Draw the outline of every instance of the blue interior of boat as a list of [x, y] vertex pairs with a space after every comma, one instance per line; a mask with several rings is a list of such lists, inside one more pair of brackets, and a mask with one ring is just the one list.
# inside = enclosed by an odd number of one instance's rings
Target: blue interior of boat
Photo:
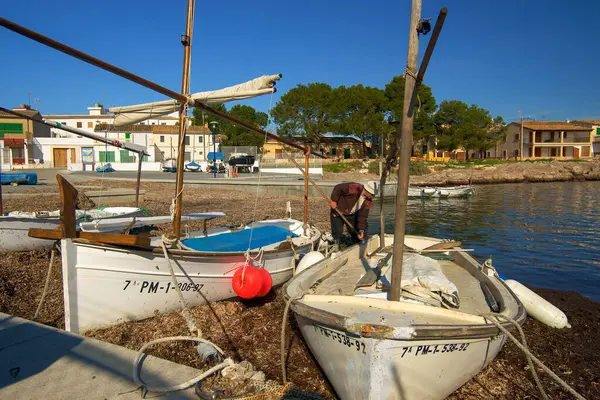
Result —
[[[197, 251], [210, 252], [243, 252], [249, 249], [256, 249], [287, 240], [288, 235], [292, 237], [298, 236], [279, 226], [272, 225], [255, 228], [253, 230], [249, 229], [205, 237], [191, 238], [185, 239], [181, 242], [187, 247]], [[249, 246], [251, 233], [252, 235], [251, 242]]]

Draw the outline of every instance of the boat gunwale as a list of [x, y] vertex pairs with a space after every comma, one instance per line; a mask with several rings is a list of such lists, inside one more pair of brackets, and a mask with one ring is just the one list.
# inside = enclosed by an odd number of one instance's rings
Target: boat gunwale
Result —
[[[109, 244], [93, 241], [86, 239], [77, 238], [72, 240], [73, 243], [78, 245], [93, 246], [111, 249], [119, 249], [127, 251], [138, 251], [147, 252], [155, 254], [163, 255], [163, 251], [162, 247], [156, 246], [134, 246]], [[207, 252], [179, 249], [168, 249], [169, 254], [176, 256], [191, 257], [200, 257], [237, 256], [244, 257], [248, 254], [252, 256], [261, 253], [260, 249], [248, 251], [248, 253], [244, 251], [228, 252]], [[281, 248], [282, 244], [287, 243], [287, 241], [281, 242], [277, 248], [270, 250], [262, 250], [263, 256], [276, 255], [283, 253], [296, 252], [300, 250], [305, 250], [307, 246], [312, 249], [314, 245], [321, 238], [322, 234], [318, 228], [313, 227], [314, 233], [309, 239], [309, 242], [293, 248], [289, 247]]]
[[[405, 341], [403, 340], [416, 341], [426, 339], [440, 340], [447, 337], [459, 338], [463, 339], [493, 337], [500, 335], [502, 331], [493, 324], [439, 324], [435, 325], [427, 324], [415, 324], [405, 327], [397, 328], [408, 328], [412, 331], [410, 337], [399, 337], [395, 332], [395, 327], [364, 323], [346, 324], [351, 318], [315, 307], [304, 303], [302, 300], [307, 293], [303, 292], [301, 296], [294, 299], [289, 306], [297, 314], [312, 321], [344, 332], [355, 337], [372, 338]], [[462, 263], [473, 264], [485, 282], [491, 283], [497, 292], [497, 283], [506, 289], [514, 299], [517, 307], [516, 313], [512, 319], [520, 325], [524, 323], [527, 315], [523, 305], [515, 294], [499, 277], [496, 282], [492, 282], [490, 278], [478, 269], [473, 258], [462, 253], [459, 248], [448, 251], [461, 255], [461, 263], [454, 261], [459, 267], [466, 268]], [[295, 276], [283, 286], [284, 301], [290, 301], [291, 296], [288, 291], [292, 282]], [[514, 325], [507, 321], [501, 321], [500, 325], [505, 329], [514, 330]], [[355, 251], [350, 247], [335, 258], [340, 259], [349, 256], [350, 251]], [[416, 238], [439, 240], [439, 239], [423, 236], [411, 235]], [[318, 263], [313, 268], [327, 261], [332, 259], [324, 259]], [[379, 240], [378, 235], [372, 235], [371, 240]], [[502, 300], [503, 312], [507, 309]], [[344, 264], [335, 267], [335, 271], [343, 266]], [[310, 270], [310, 268], [305, 270], [301, 274]], [[505, 315], [500, 311], [498, 315]], [[332, 270], [326, 275], [331, 275]]]

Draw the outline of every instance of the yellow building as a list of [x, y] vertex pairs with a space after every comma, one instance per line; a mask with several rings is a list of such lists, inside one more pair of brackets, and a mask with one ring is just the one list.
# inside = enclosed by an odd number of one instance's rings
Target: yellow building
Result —
[[[340, 159], [357, 159], [362, 157], [363, 145], [362, 141], [356, 138], [348, 136], [327, 136], [321, 138], [320, 144], [318, 149], [310, 149], [320, 153], [327, 158]], [[263, 147], [263, 158], [278, 159], [286, 157], [282, 153], [297, 153], [299, 150], [287, 146], [273, 139], [269, 139]], [[293, 137], [288, 139], [301, 145], [305, 145], [309, 144], [309, 139], [305, 137]], [[367, 145], [367, 153], [371, 147]]]
[[[518, 158], [522, 157], [526, 159], [547, 158], [580, 159], [592, 158], [593, 131], [591, 126], [568, 121], [564, 122], [538, 121], [524, 121], [522, 127], [520, 122], [511, 123], [508, 127], [505, 139], [500, 141], [497, 146], [498, 158]], [[521, 127], [524, 133], [521, 137]]]
[[[50, 128], [40, 123], [5, 112], [0, 111], [0, 140], [6, 150], [4, 156], [9, 156], [11, 165], [27, 165], [33, 161], [33, 143], [34, 137], [50, 137]], [[39, 111], [30, 109], [28, 105], [21, 105], [20, 107], [12, 109], [15, 111], [37, 120], [41, 121], [42, 117]]]

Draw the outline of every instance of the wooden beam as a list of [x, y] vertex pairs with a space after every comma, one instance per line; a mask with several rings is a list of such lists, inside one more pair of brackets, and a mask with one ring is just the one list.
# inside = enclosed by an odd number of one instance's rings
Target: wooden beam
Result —
[[76, 224], [76, 214], [75, 210], [78, 192], [65, 178], [58, 174], [56, 178], [58, 182], [61, 201], [60, 213], [61, 217], [62, 234], [63, 238], [75, 238], [77, 233]]
[[[151, 247], [151, 241], [149, 237], [142, 237], [138, 235], [130, 235], [111, 233], [76, 232], [73, 238], [84, 239], [99, 243], [130, 246], [145, 247]], [[59, 240], [63, 238], [62, 232], [58, 230], [30, 228], [28, 234], [29, 237], [52, 240]]]

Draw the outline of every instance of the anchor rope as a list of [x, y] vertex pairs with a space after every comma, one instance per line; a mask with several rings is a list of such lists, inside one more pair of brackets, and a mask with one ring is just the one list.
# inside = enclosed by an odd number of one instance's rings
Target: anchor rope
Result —
[[[529, 362], [529, 357], [534, 362], [555, 381], [578, 400], [586, 400], [583, 396], [578, 393], [570, 386], [537, 358], [532, 353], [528, 347], [526, 341], [522, 344], [504, 327], [496, 319], [502, 319], [510, 323], [515, 326], [523, 338], [525, 335], [520, 325], [515, 321], [503, 315], [497, 314], [483, 314], [482, 317], [489, 321], [505, 334], [527, 357]], [[530, 367], [538, 388], [544, 399], [549, 399], [542, 387], [534, 367]]]
[[57, 247], [53, 246], [50, 260], [47, 273], [44, 287], [41, 298], [33, 318], [33, 320], [37, 320], [38, 317], [45, 299], [49, 286], [52, 269], [54, 263], [54, 259], [57, 252], [56, 248]]

